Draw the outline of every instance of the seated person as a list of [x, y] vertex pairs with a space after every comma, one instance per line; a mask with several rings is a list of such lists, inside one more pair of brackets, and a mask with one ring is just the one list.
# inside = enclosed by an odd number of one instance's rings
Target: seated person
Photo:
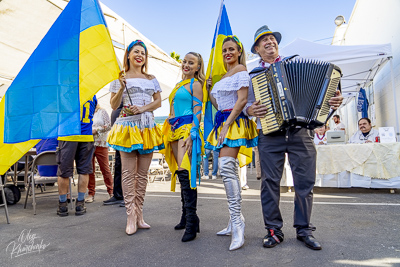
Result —
[[334, 131], [338, 131], [342, 130], [345, 131], [345, 126], [340, 120], [340, 116], [338, 115], [334, 115], [333, 117], [334, 125], [333, 129]]
[[315, 145], [323, 145], [327, 143], [327, 137], [325, 136], [326, 130], [326, 129], [325, 125], [324, 125], [320, 127], [315, 129], [314, 141]]
[[369, 118], [361, 118], [358, 122], [359, 130], [350, 138], [349, 143], [368, 143], [375, 142], [376, 137], [380, 136], [379, 135], [379, 131], [372, 128], [371, 121]]

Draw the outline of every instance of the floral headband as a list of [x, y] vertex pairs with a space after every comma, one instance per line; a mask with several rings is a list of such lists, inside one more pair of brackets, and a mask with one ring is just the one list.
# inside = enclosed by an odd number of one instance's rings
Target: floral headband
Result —
[[225, 42], [226, 39], [230, 38], [232, 39], [238, 44], [241, 49], [239, 52], [242, 52], [243, 51], [243, 47], [242, 43], [241, 43], [236, 35], [228, 35], [224, 40], [223, 42]]
[[129, 53], [130, 51], [133, 47], [135, 44], [140, 44], [145, 50], [147, 53], [147, 48], [144, 43], [144, 42], [140, 40], [136, 40], [132, 42], [131, 43], [128, 47], [127, 50]]

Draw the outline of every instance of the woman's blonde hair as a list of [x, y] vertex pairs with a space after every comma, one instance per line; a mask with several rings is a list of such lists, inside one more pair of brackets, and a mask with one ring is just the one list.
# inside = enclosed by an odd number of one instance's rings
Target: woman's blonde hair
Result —
[[[242, 44], [236, 36], [229, 36], [225, 38], [222, 44], [222, 45], [227, 42], [230, 41], [236, 43], [238, 51], [242, 53], [241, 54], [238, 59], [239, 64], [241, 64], [247, 67], [246, 64], [246, 54], [244, 48]], [[224, 63], [225, 69], [227, 68], [225, 61]]]
[[145, 62], [142, 66], [141, 69], [141, 73], [145, 75], [147, 79], [151, 79], [153, 77], [147, 73], [148, 65], [148, 53], [147, 49], [145, 45], [142, 41], [138, 40], [136, 40], [131, 43], [126, 50], [124, 55], [124, 59], [123, 63], [125, 72], [127, 72], [130, 68], [129, 54], [135, 46], [140, 46], [144, 48], [145, 52]]
[[[194, 77], [199, 81], [202, 86], [204, 85], [205, 79], [204, 62], [201, 55], [198, 53], [194, 52], [190, 52], [186, 54], [189, 54], [194, 55], [198, 60], [199, 69], [195, 72]], [[182, 79], [184, 79], [184, 75], [182, 73]]]

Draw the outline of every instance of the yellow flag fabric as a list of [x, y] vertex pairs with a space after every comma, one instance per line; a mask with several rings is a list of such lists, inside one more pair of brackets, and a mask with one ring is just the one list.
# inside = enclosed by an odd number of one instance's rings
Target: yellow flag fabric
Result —
[[4, 118], [5, 98], [2, 98], [0, 105], [0, 174], [4, 174], [9, 168], [34, 146], [41, 140], [30, 140], [25, 142], [14, 144], [6, 144], [3, 142], [4, 138]]

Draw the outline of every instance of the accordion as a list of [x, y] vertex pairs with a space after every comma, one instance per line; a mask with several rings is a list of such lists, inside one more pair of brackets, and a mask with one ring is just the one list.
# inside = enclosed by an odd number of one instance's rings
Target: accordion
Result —
[[263, 134], [268, 134], [293, 125], [299, 125], [309, 129], [313, 129], [326, 123], [329, 118], [334, 113], [330, 111], [329, 99], [335, 96], [337, 89], [341, 90], [340, 81], [341, 75], [341, 71], [339, 67], [330, 63], [316, 60], [306, 59], [296, 59], [294, 60], [285, 60], [273, 64], [267, 69], [257, 74], [251, 79], [256, 100], [267, 106], [268, 110], [266, 116], [260, 119], [262, 127]]

